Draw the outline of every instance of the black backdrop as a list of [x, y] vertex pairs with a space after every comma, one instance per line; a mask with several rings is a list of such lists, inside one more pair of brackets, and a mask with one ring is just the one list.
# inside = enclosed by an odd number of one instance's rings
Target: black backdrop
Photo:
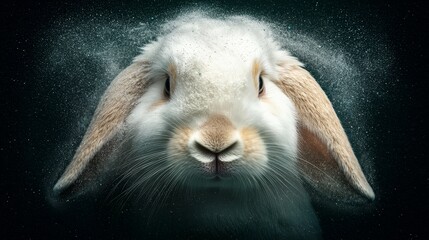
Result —
[[[168, 12], [184, 4], [174, 1], [157, 1], [153, 0], [128, 3], [103, 1], [87, 3], [72, 1], [50, 3], [44, 2], [1, 2], [1, 28], [2, 33], [1, 56], [1, 86], [0, 90], [1, 124], [0, 152], [1, 160], [0, 199], [1, 239], [72, 239], [127, 238], [127, 233], [115, 232], [116, 226], [121, 224], [121, 219], [101, 220], [100, 213], [84, 200], [80, 200], [71, 207], [57, 205], [51, 198], [48, 190], [57, 174], [54, 169], [58, 168], [58, 162], [52, 161], [52, 155], [69, 157], [72, 152], [58, 153], [59, 149], [72, 134], [64, 133], [63, 129], [70, 129], [77, 123], [68, 119], [76, 119], [77, 108], [64, 103], [63, 96], [76, 83], [56, 84], [51, 75], [46, 81], [40, 78], [45, 72], [40, 70], [47, 59], [42, 59], [41, 49], [47, 49], [50, 42], [43, 33], [62, 22], [68, 23], [69, 16], [90, 17], [94, 15], [124, 20], [146, 16], [156, 17], [158, 13]], [[319, 31], [333, 31], [347, 36], [347, 26], [357, 24], [370, 28], [372, 32], [379, 32], [382, 40], [386, 40], [394, 56], [389, 69], [392, 82], [387, 81], [389, 94], [377, 99], [368, 108], [376, 113], [372, 115], [377, 125], [371, 130], [374, 152], [374, 163], [377, 200], [371, 209], [360, 214], [318, 208], [325, 239], [428, 239], [429, 214], [427, 196], [428, 185], [427, 152], [428, 145], [424, 118], [427, 113], [426, 83], [428, 79], [427, 36], [429, 13], [424, 5], [416, 2], [358, 1], [331, 1], [323, 2], [303, 1], [216, 1], [209, 5], [237, 11], [279, 16], [294, 16], [291, 20], [299, 27], [311, 26]], [[92, 83], [84, 87], [95, 89], [96, 97], [104, 87]], [[120, 63], [123, 68], [137, 52], [137, 48]], [[82, 64], [87, 64], [96, 71], [100, 71], [95, 63], [82, 59]], [[79, 138], [71, 141], [71, 149], [78, 144]], [[344, 46], [353, 54], [353, 46]], [[75, 98], [83, 97], [83, 93], [77, 92]], [[352, 23], [344, 24], [349, 15]], [[186, 2], [186, 6], [193, 6], [193, 2]], [[95, 105], [87, 111], [89, 115]]]

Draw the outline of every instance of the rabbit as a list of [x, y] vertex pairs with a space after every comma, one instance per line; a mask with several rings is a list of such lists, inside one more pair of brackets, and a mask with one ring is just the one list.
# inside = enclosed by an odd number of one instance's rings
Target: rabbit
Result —
[[[344, 130], [326, 94], [300, 61], [280, 46], [281, 41], [269, 24], [244, 16], [233, 16], [221, 18], [202, 17], [197, 19], [179, 18], [167, 24], [161, 36], [144, 47], [141, 54], [113, 80], [101, 99], [86, 133], [71, 162], [52, 189], [59, 198], [73, 198], [93, 187], [112, 169], [116, 169], [119, 177], [112, 181], [124, 183], [122, 196], [135, 196], [157, 213], [150, 220], [155, 226], [161, 226], [179, 236], [245, 236], [253, 238], [319, 239], [322, 233], [306, 187], [332, 199], [374, 199], [375, 195], [364, 175]], [[171, 220], [167, 212], [174, 212], [176, 220]]]

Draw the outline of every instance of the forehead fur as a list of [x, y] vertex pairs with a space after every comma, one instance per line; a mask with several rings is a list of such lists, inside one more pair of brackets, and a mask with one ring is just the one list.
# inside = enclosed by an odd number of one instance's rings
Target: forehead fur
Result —
[[228, 71], [234, 68], [234, 71], [248, 71], [251, 67], [256, 58], [260, 61], [265, 72], [271, 74], [275, 74], [273, 67], [278, 62], [289, 56], [286, 51], [281, 51], [279, 45], [275, 40], [275, 35], [268, 24], [242, 16], [237, 16], [219, 19], [215, 19], [197, 14], [189, 16], [181, 17], [164, 24], [162, 33], [157, 40], [147, 45], [143, 49], [143, 54], [136, 58], [136, 61], [143, 60], [148, 60], [154, 64], [154, 71], [161, 70], [165, 70], [168, 65], [173, 62], [177, 65], [179, 71], [184, 71], [184, 69], [190, 69], [204, 64], [206, 68], [215, 68], [220, 72]]

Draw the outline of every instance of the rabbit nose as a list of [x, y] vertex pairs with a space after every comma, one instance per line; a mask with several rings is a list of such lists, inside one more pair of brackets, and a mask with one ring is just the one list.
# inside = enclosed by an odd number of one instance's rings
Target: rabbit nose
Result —
[[241, 156], [242, 148], [240, 138], [237, 130], [228, 118], [223, 115], [211, 115], [200, 127], [189, 144], [189, 149], [192, 156], [203, 163], [207, 163], [216, 160], [216, 159], [223, 162], [233, 161]]
[[223, 149], [210, 149], [209, 147], [202, 144], [195, 140], [194, 144], [194, 148], [199, 154], [193, 154], [194, 158], [198, 160], [203, 163], [203, 168], [206, 172], [218, 175], [222, 175], [227, 173], [231, 167], [230, 162], [237, 158], [237, 154], [232, 153], [237, 150], [239, 144], [238, 141], [231, 143], [233, 144], [223, 146]]
[[216, 156], [221, 154], [228, 153], [228, 151], [232, 150], [238, 145], [238, 141], [236, 141], [229, 145], [225, 144], [219, 148], [213, 148], [212, 146], [208, 146], [200, 143], [197, 141], [195, 141], [194, 144], [196, 149], [200, 152], [205, 155], [214, 155]]
[[212, 146], [206, 145], [197, 141], [193, 141], [190, 147], [190, 151], [192, 156], [201, 162], [205, 163], [214, 162], [212, 161], [219, 162], [230, 162], [240, 157], [241, 155], [241, 150], [239, 141], [235, 141], [229, 144], [225, 144], [219, 148], [213, 148]]

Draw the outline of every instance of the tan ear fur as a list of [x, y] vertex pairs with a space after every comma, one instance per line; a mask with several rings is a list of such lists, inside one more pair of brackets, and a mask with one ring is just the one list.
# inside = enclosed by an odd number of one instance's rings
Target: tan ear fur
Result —
[[81, 190], [85, 184], [95, 179], [100, 168], [114, 149], [118, 146], [119, 140], [118, 136], [120, 136], [124, 129], [124, 122], [130, 112], [144, 92], [147, 86], [146, 75], [148, 71], [148, 64], [144, 62], [135, 62], [125, 69], [114, 79], [105, 92], [101, 99], [86, 133], [71, 162], [67, 167], [63, 174], [54, 186], [54, 192], [59, 195], [75, 193]]
[[334, 194], [340, 195], [348, 195], [353, 188], [362, 195], [370, 199], [374, 199], [374, 192], [364, 176], [358, 161], [354, 153], [344, 130], [333, 108], [331, 103], [322, 89], [312, 76], [304, 69], [298, 65], [296, 61], [291, 61], [280, 66], [281, 72], [280, 81], [276, 82], [278, 86], [294, 103], [298, 112], [299, 132], [300, 140], [299, 144], [300, 150], [300, 158], [298, 165], [302, 171], [305, 179], [316, 188], [322, 191], [329, 191]]

